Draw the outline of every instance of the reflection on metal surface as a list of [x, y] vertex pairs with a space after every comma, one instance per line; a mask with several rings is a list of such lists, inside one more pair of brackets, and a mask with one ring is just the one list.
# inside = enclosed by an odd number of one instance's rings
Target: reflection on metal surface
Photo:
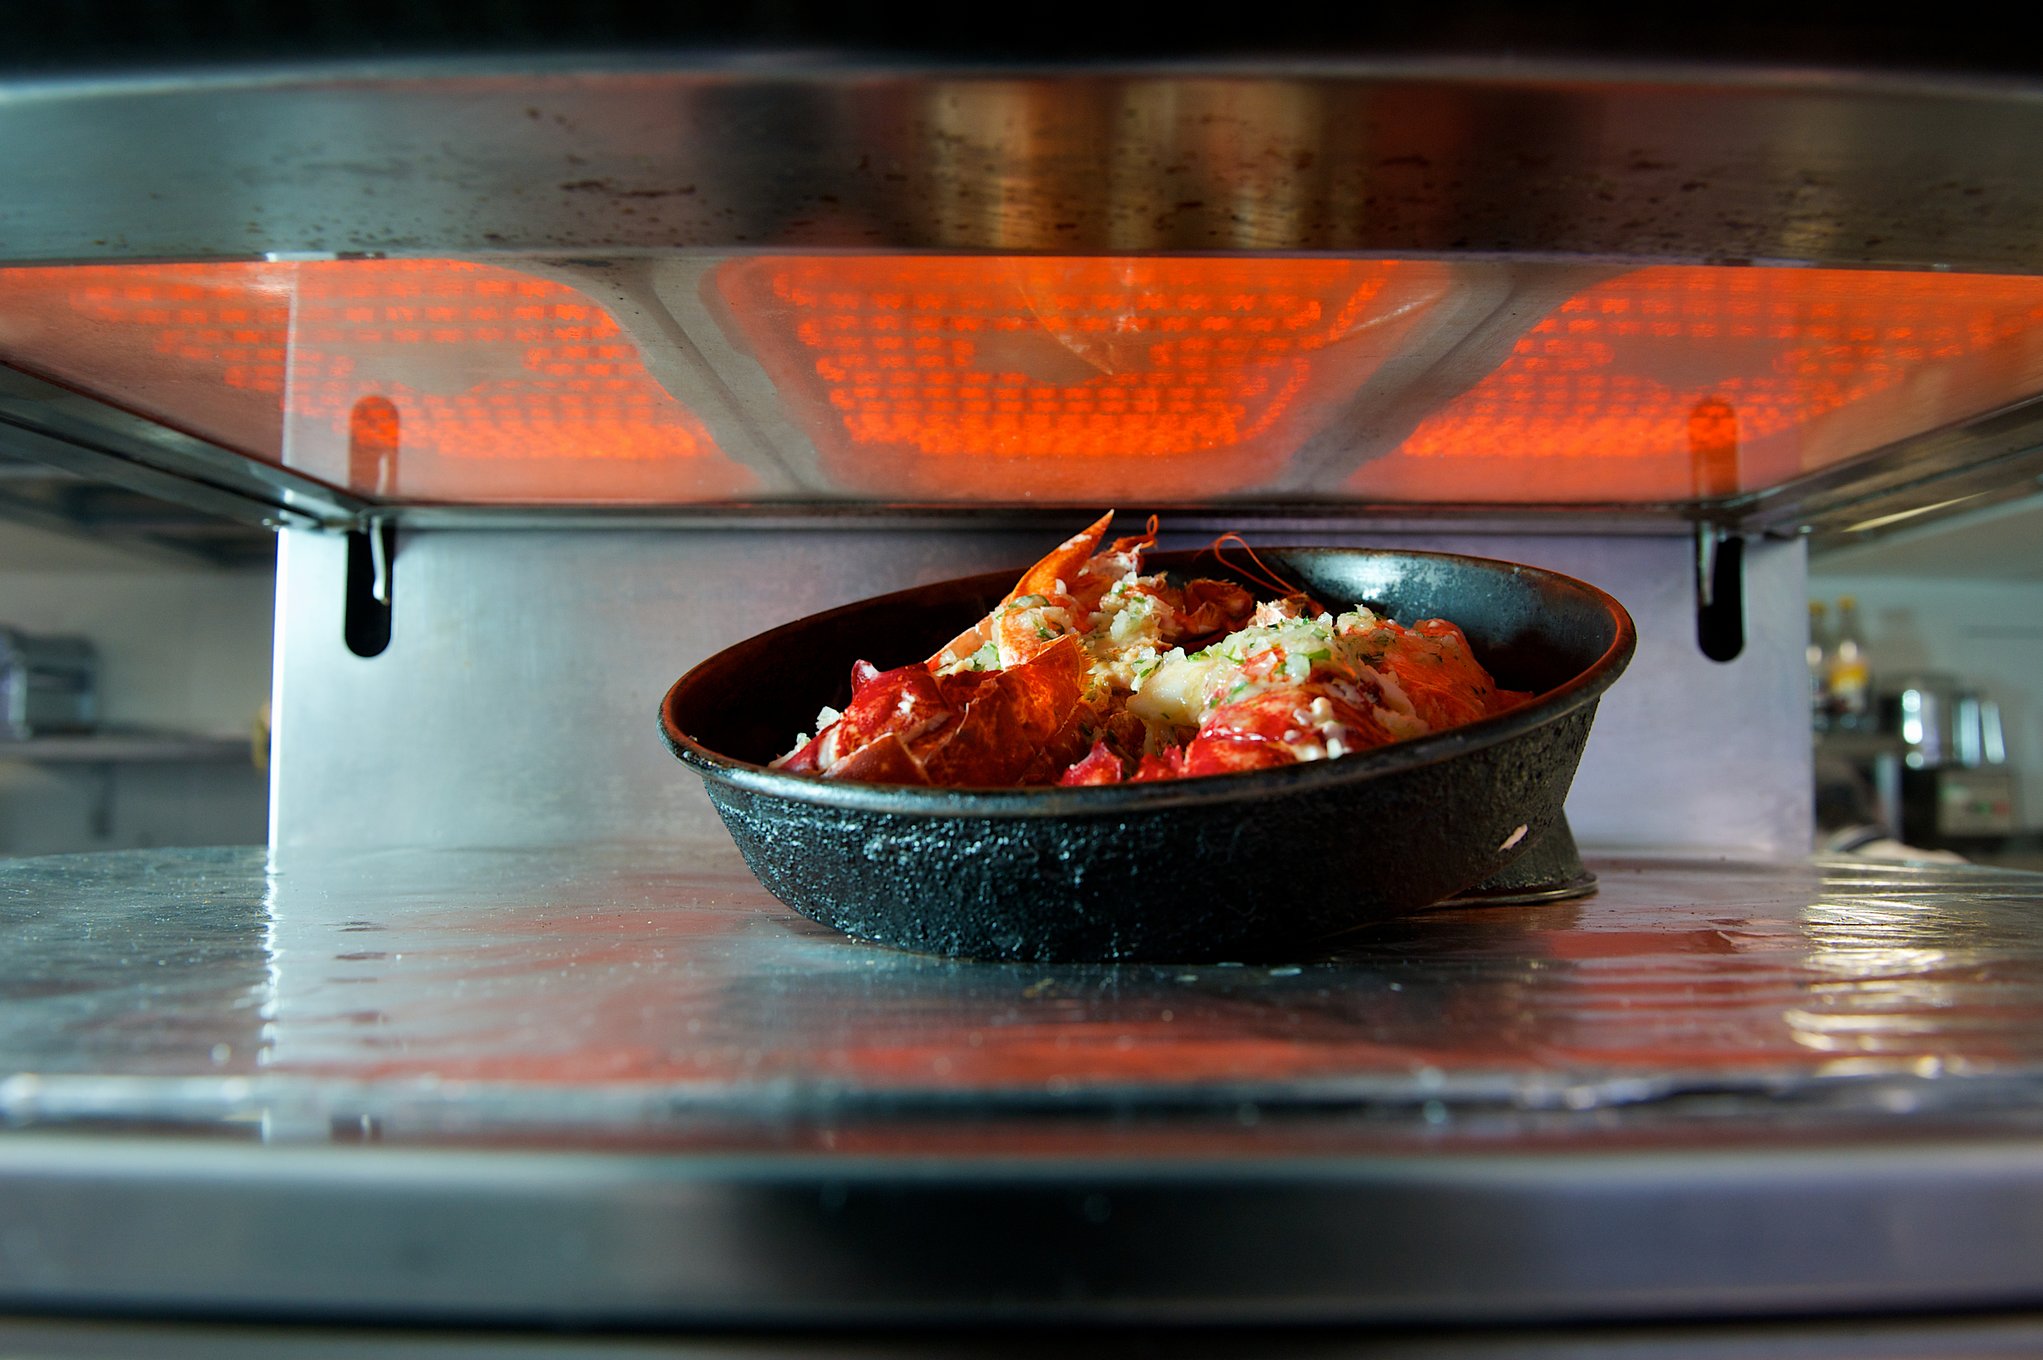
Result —
[[1688, 415], [1688, 441], [1693, 477], [1694, 494], [1703, 499], [1715, 499], [1734, 493], [1740, 486], [1738, 463], [1739, 426], [1736, 408], [1719, 397], [1709, 396], [1697, 402]]
[[[1442, 908], [1351, 934], [1327, 957], [1286, 967], [974, 964], [861, 946], [795, 917], [765, 895], [727, 846], [704, 843], [655, 851], [282, 853], [266, 878], [261, 852], [157, 852], [0, 865], [9, 892], [44, 905], [12, 919], [1, 980], [9, 990], [0, 1113], [16, 1124], [103, 1120], [266, 1120], [274, 1136], [323, 1140], [339, 1120], [374, 1119], [385, 1138], [467, 1136], [545, 1127], [610, 1137], [714, 1123], [763, 1131], [781, 1122], [928, 1118], [950, 1109], [1064, 1114], [1353, 1108], [1430, 1137], [1597, 1109], [1643, 1129], [1686, 1112], [1785, 1132], [1826, 1115], [1857, 1120], [1899, 1107], [1957, 1117], [1993, 1110], [2043, 1081], [2043, 879], [1969, 868], [1864, 871], [1600, 861], [1597, 897], [1542, 906]], [[120, 957], [92, 958], [100, 939], [121, 939]]]
[[339, 483], [348, 470], [324, 464], [357, 401], [375, 395], [393, 403], [402, 419], [403, 441], [395, 459], [392, 493], [399, 500], [570, 502], [724, 499], [751, 485], [745, 473], [722, 458], [692, 414], [648, 376], [639, 348], [608, 311], [561, 283], [523, 271], [447, 260], [341, 262], [298, 266], [290, 348], [287, 463]]
[[284, 380], [294, 274], [292, 266], [258, 263], [176, 264], [0, 269], [0, 361], [94, 393], [126, 409], [242, 453], [274, 462], [281, 460]]
[[354, 403], [349, 415], [347, 484], [362, 494], [374, 497], [387, 496], [394, 487], [402, 421], [398, 408], [386, 398], [372, 395], [362, 397]]
[[1293, 248], [1291, 237], [1308, 215], [1324, 212], [1315, 162], [1339, 165], [1346, 147], [1328, 139], [1341, 123], [1324, 89], [1310, 82], [1137, 78], [1121, 81], [951, 78], [933, 79], [917, 101], [913, 126], [923, 141], [911, 173], [927, 179], [937, 198], [928, 206], [935, 246], [1059, 253], [1089, 246], [1117, 252]]
[[285, 525], [338, 527], [353, 522], [365, 503], [334, 487], [107, 403], [0, 363], [0, 438], [9, 454], [201, 513], [271, 529]]
[[[666, 849], [325, 854], [163, 850], [0, 862], [0, 1183], [11, 1229], [0, 1299], [12, 1308], [204, 1307], [343, 1317], [634, 1323], [916, 1319], [1516, 1320], [2002, 1306], [2041, 1298], [2043, 877], [1973, 868], [1596, 861], [1603, 890], [1579, 903], [1436, 910], [1357, 933], [1326, 957], [1285, 966], [1026, 966], [965, 963], [862, 946], [793, 916], [766, 897], [726, 845], [682, 842]], [[1807, 1043], [1817, 1013], [1845, 1046]]]
[[1959, 922], [1920, 901], [1902, 886], [1838, 867], [1832, 874], [1829, 895], [1806, 908], [1805, 929], [1811, 948], [1809, 966], [1820, 980], [1783, 1017], [1798, 1041], [1811, 1049], [1853, 1060], [1850, 1070], [1865, 1071], [1880, 1065], [1924, 1075], [1988, 1070], [2025, 1061], [2027, 1045], [2006, 1046], [1995, 1033], [2005, 1018], [2026, 1013], [2030, 1024], [2043, 1029], [2043, 998], [2007, 994], [2002, 1005], [1983, 1006], [1982, 981], [1996, 973], [2009, 947], [2008, 923]]

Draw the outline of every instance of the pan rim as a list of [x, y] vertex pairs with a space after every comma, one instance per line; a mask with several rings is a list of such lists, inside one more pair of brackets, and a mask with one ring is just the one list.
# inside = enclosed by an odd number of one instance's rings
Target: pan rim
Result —
[[[1549, 569], [1474, 555], [1410, 549], [1282, 545], [1257, 550], [1267, 555], [1330, 554], [1441, 561], [1501, 570], [1576, 593], [1601, 609], [1615, 627], [1608, 647], [1575, 675], [1526, 704], [1460, 726], [1333, 759], [1309, 761], [1267, 769], [1150, 782], [1084, 786], [995, 787], [887, 785], [785, 773], [716, 752], [679, 729], [672, 712], [700, 675], [737, 648], [761, 645], [777, 634], [947, 586], [1012, 581], [1019, 570], [952, 578], [865, 598], [797, 619], [734, 643], [695, 664], [670, 686], [660, 704], [660, 733], [671, 754], [705, 779], [751, 793], [843, 811], [913, 817], [1020, 819], [1116, 816], [1261, 798], [1305, 796], [1430, 765], [1505, 741], [1594, 703], [1624, 671], [1636, 651], [1636, 626], [1621, 602], [1591, 583]], [[1190, 558], [1189, 553], [1158, 553], [1153, 558]]]

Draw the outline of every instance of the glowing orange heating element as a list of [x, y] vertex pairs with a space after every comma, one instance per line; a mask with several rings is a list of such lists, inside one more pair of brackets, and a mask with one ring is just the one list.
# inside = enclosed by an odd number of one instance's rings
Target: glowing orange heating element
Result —
[[282, 409], [293, 267], [266, 264], [25, 267], [0, 269], [0, 361], [101, 396], [114, 404], [249, 455], [278, 461], [282, 444]]
[[609, 313], [566, 285], [505, 269], [448, 261], [379, 261], [369, 270], [351, 264], [307, 266], [300, 275], [290, 410], [296, 416], [344, 426], [358, 396], [374, 391], [396, 402], [404, 414], [404, 461], [421, 451], [453, 459], [678, 459], [708, 451], [707, 433], [648, 376], [638, 350]]
[[[513, 270], [446, 259], [196, 265], [132, 265], [0, 270], [0, 356], [232, 447], [367, 494], [421, 499], [583, 501], [715, 498], [748, 487], [750, 476], [720, 456], [701, 424], [648, 374], [638, 349], [608, 312], [568, 285]], [[366, 471], [350, 466], [348, 451], [359, 402], [382, 400], [402, 428], [402, 444]], [[8, 320], [30, 329], [29, 344], [8, 344]], [[89, 342], [66, 342], [83, 320]]]
[[[718, 286], [732, 321], [788, 398], [804, 411], [811, 435], [842, 478], [872, 489], [1027, 493], [1054, 477], [1053, 489], [1112, 486], [1110, 462], [1140, 464], [1139, 477], [1170, 476], [1169, 494], [1196, 494], [1252, 482], [1295, 450], [1312, 429], [1294, 417], [1354, 391], [1445, 286], [1442, 269], [1408, 262], [1285, 259], [878, 257], [763, 258], [735, 261], [719, 270]], [[1318, 363], [1324, 350], [1367, 332], [1377, 344], [1348, 346], [1340, 364]], [[995, 466], [1034, 461], [1036, 469]]]
[[[783, 410], [807, 437], [821, 466], [793, 474], [838, 498], [1199, 502], [1257, 492], [1432, 503], [1691, 502], [1768, 487], [2043, 391], [2043, 278], [1665, 265], [1614, 273], [1524, 321], [1516, 310], [1553, 265], [1310, 259], [749, 256], [716, 267], [702, 296], [773, 381], [770, 398], [741, 372], [726, 387], [755, 416], [792, 465], [806, 450], [776, 433]], [[409, 501], [686, 504], [757, 493], [760, 479], [717, 449], [703, 423], [652, 376], [642, 350], [592, 294], [527, 269], [437, 259], [0, 268], [0, 360], [221, 445], [369, 495]], [[353, 421], [368, 399], [387, 402], [400, 437], [394, 450], [349, 461]]]
[[[2043, 386], [2043, 279], [1850, 271], [1669, 266], [1634, 270], [1584, 290], [1531, 326], [1500, 365], [1470, 391], [1423, 421], [1387, 463], [1362, 468], [1351, 487], [1424, 499], [1640, 500], [1722, 495], [1773, 484], [2015, 399]], [[1399, 464], [1403, 460], [1452, 460], [1461, 472]]]

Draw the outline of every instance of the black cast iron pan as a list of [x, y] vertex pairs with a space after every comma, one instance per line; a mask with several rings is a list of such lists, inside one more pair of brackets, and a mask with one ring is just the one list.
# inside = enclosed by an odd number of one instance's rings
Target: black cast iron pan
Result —
[[[1600, 696], [1629, 662], [1636, 640], [1629, 615], [1610, 595], [1560, 574], [1487, 559], [1404, 551], [1304, 548], [1257, 550], [1264, 564], [1336, 611], [1362, 602], [1405, 623], [1436, 616], [1458, 623], [1502, 686], [1537, 692], [1534, 702], [1472, 724], [1344, 758], [1200, 779], [1075, 788], [931, 789], [827, 781], [763, 768], [813, 725], [820, 706], [846, 704], [853, 661], [900, 666], [930, 654], [1004, 597], [1020, 570], [918, 587], [822, 613], [754, 637], [702, 662], [673, 685], [661, 706], [661, 731], [672, 752], [698, 774], [748, 864], [773, 895], [805, 915], [853, 935], [911, 950], [984, 958], [1055, 961], [1283, 959], [1320, 953], [1338, 932], [1430, 905], [1491, 877], [1557, 822]], [[1231, 576], [1209, 556], [1161, 552], [1144, 565], [1180, 576]]]

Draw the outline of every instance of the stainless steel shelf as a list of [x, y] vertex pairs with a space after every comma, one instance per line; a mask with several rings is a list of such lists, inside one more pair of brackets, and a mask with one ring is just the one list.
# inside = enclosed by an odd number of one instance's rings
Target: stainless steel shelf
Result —
[[138, 730], [113, 730], [74, 734], [52, 734], [15, 739], [0, 738], [0, 760], [44, 764], [209, 763], [251, 759], [249, 739]]
[[1369, 929], [1289, 966], [1019, 967], [905, 955], [846, 940], [792, 916], [762, 893], [724, 842], [659, 847], [278, 856], [255, 850], [141, 852], [0, 863], [0, 1184], [11, 1230], [0, 1243], [0, 1308], [511, 1324], [748, 1325], [997, 1321], [1502, 1323], [2043, 1307], [2043, 877], [1963, 866], [1689, 864], [1601, 859], [1597, 897], [1543, 906], [1441, 910]]

